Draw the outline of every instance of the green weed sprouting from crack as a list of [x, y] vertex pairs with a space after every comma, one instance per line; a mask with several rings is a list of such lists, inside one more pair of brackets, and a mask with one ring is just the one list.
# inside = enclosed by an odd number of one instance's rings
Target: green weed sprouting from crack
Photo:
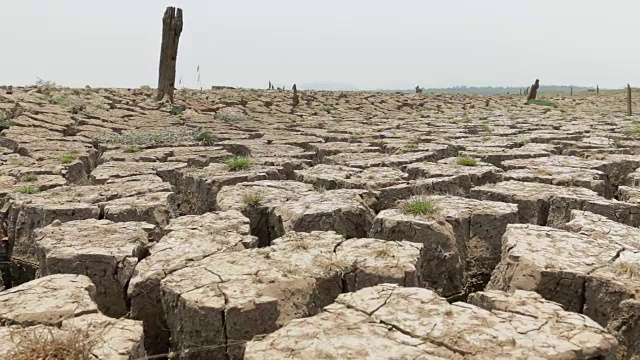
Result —
[[62, 154], [58, 159], [61, 164], [69, 164], [77, 160], [77, 157], [71, 154]]
[[20, 187], [17, 191], [24, 194], [35, 194], [40, 192], [40, 190], [38, 187], [32, 186], [22, 186], [24, 187]]
[[126, 153], [136, 153], [140, 151], [141, 151], [140, 147], [136, 146], [128, 146], [124, 148], [123, 152]]
[[400, 209], [403, 213], [412, 215], [416, 215], [431, 216], [436, 215], [440, 210], [434, 202], [424, 197], [414, 197], [405, 201], [400, 204]]
[[251, 206], [255, 206], [253, 207], [260, 205], [263, 201], [264, 199], [262, 195], [258, 193], [253, 192], [251, 193], [247, 193], [243, 195], [243, 201], [246, 205]]
[[467, 156], [463, 157], [461, 157], [457, 158], [456, 163], [457, 165], [466, 166], [476, 166], [478, 162], [477, 160]]
[[251, 164], [251, 162], [249, 158], [244, 156], [234, 156], [229, 159], [226, 162], [227, 167], [229, 171], [234, 171], [245, 170], [249, 168]]

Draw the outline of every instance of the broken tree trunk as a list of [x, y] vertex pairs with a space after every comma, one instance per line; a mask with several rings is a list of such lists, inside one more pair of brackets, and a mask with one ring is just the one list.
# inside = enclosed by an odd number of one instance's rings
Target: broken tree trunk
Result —
[[539, 90], [539, 81], [537, 78], [535, 82], [531, 87], [528, 96], [527, 101], [534, 100], [536, 99], [538, 88]]
[[627, 84], [627, 114], [628, 116], [632, 116], [632, 99], [631, 88], [629, 84]]
[[161, 49], [159, 71], [158, 90], [156, 100], [160, 101], [167, 97], [172, 104], [175, 86], [176, 66], [179, 40], [183, 26], [183, 19], [182, 8], [167, 7], [163, 17], [163, 28]]
[[424, 91], [418, 86], [415, 87], [416, 93], [421, 93]]
[[297, 88], [296, 84], [294, 84], [292, 90], [293, 88], [293, 106], [296, 107], [299, 103], [299, 97], [297, 92]]

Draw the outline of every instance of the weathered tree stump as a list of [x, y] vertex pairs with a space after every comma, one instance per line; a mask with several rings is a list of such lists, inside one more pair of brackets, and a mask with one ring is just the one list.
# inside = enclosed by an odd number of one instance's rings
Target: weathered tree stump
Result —
[[423, 90], [418, 86], [415, 87], [416, 93], [423, 93]]
[[161, 49], [159, 69], [158, 92], [157, 91], [156, 101], [160, 101], [167, 97], [172, 104], [175, 86], [176, 66], [179, 40], [183, 26], [183, 14], [181, 8], [167, 7], [163, 17], [163, 28]]
[[539, 79], [536, 79], [535, 83], [531, 86], [527, 99], [527, 101], [534, 100], [536, 99], [538, 88], [539, 90]]
[[299, 96], [297, 92], [297, 87], [295, 83], [292, 88], [293, 90], [293, 106], [296, 107], [299, 103]]
[[629, 84], [627, 84], [627, 114], [628, 116], [632, 116], [632, 97], [631, 88]]

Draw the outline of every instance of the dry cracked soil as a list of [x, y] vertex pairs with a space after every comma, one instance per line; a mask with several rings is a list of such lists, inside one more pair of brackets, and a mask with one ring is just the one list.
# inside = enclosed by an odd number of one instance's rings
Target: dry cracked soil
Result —
[[276, 90], [177, 90], [175, 105], [153, 101], [154, 89], [74, 89], [42, 86], [0, 90], [0, 223], [3, 238], [0, 263], [5, 288], [0, 291], [0, 358], [12, 358], [38, 344], [73, 343], [90, 359], [255, 359], [640, 359], [640, 117], [625, 116], [625, 95], [617, 92], [586, 93], [570, 96], [543, 94], [555, 106], [527, 105], [520, 96], [491, 96], [302, 91], [299, 106], [292, 106], [292, 92]]

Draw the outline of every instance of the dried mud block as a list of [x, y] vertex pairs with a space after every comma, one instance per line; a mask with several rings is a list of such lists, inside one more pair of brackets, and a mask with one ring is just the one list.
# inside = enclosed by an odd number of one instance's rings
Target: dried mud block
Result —
[[[250, 340], [257, 335], [270, 333], [294, 319], [317, 314], [323, 307], [332, 303], [338, 295], [348, 290], [375, 283], [376, 279], [415, 283], [419, 272], [415, 267], [420, 265], [420, 247], [402, 243], [385, 248], [389, 244], [371, 239], [347, 240], [333, 232], [292, 233], [276, 240], [269, 248], [213, 255], [195, 262], [188, 267], [170, 274], [161, 281], [162, 302], [171, 336], [173, 348], [179, 351], [182, 359], [242, 359], [244, 346], [241, 342]], [[380, 259], [370, 258], [377, 249], [384, 249], [388, 258]], [[207, 348], [211, 343], [220, 344], [218, 348]], [[387, 268], [373, 268], [378, 265], [392, 265]]]
[[108, 220], [92, 220], [72, 221], [60, 224], [53, 224], [37, 230], [34, 235], [40, 267], [43, 276], [54, 274], [76, 274], [88, 276], [96, 286], [96, 301], [101, 311], [108, 316], [117, 317], [124, 316], [128, 311], [126, 300], [126, 290], [136, 264], [143, 258], [148, 255], [148, 234], [139, 223], [132, 222], [114, 223]]
[[615, 243], [557, 229], [533, 225], [517, 224], [508, 226], [503, 238], [502, 260], [494, 272], [487, 288], [496, 290], [511, 291], [516, 289], [534, 291], [540, 294], [546, 299], [562, 304], [567, 311], [582, 312], [586, 301], [585, 284], [590, 273], [616, 259], [623, 247]]
[[612, 189], [607, 175], [600, 171], [596, 170], [580, 168], [549, 166], [540, 166], [538, 167], [530, 167], [508, 171], [503, 174], [503, 180], [507, 181], [511, 180], [515, 181], [530, 182], [534, 182], [547, 184], [572, 187], [576, 186], [585, 188], [591, 190], [608, 199], [612, 198]]
[[515, 181], [505, 181], [500, 183], [473, 188], [470, 195], [475, 199], [507, 202], [519, 204], [520, 222], [538, 225], [547, 225], [555, 227], [560, 227], [569, 221], [571, 210], [583, 210], [597, 213], [629, 225], [636, 226], [640, 224], [640, 208], [636, 205], [613, 200], [604, 199], [594, 192], [580, 187], [567, 187], [544, 184]]
[[623, 185], [626, 185], [630, 187], [640, 187], [640, 169], [637, 169], [637, 170], [631, 173], [627, 176], [626, 180]]
[[92, 313], [98, 313], [98, 307], [94, 301], [96, 294], [96, 287], [88, 277], [82, 275], [58, 274], [40, 278], [9, 289], [0, 293], [0, 326], [18, 325], [23, 326], [30, 326], [38, 324], [59, 326], [64, 320]]
[[640, 187], [634, 187], [620, 186], [618, 189], [618, 195], [620, 200], [632, 204], [636, 204], [640, 205]]
[[398, 167], [416, 162], [431, 161], [436, 161], [438, 158], [435, 153], [429, 152], [412, 152], [408, 153], [390, 155], [375, 153], [342, 153], [324, 158], [324, 163], [331, 165], [341, 165], [351, 167], [364, 169], [372, 167]]
[[468, 178], [468, 188], [464, 188], [467, 192], [473, 186], [479, 186], [500, 181], [502, 170], [490, 164], [478, 162], [475, 166], [465, 166], [456, 164], [457, 158], [448, 158], [435, 163], [426, 162], [410, 164], [402, 168], [409, 176], [409, 180], [457, 176], [463, 176]]
[[337, 155], [341, 153], [379, 153], [383, 151], [380, 147], [372, 146], [367, 143], [332, 142], [326, 143], [313, 143], [309, 144], [309, 150], [315, 152], [315, 156], [314, 161], [317, 163], [322, 164], [325, 158], [329, 156]]
[[264, 180], [286, 180], [284, 168], [280, 167], [265, 167], [253, 165], [246, 170], [230, 171], [226, 164], [219, 164], [215, 163], [203, 168], [187, 168], [179, 171], [169, 180], [176, 188], [176, 195], [175, 206], [182, 214], [195, 215], [201, 214], [215, 210], [220, 210], [217, 206], [216, 199], [218, 193], [223, 186], [231, 186], [240, 183]]
[[15, 245], [14, 254], [35, 260], [35, 246], [32, 235], [36, 228], [46, 226], [57, 220], [63, 223], [74, 220], [99, 219], [104, 213], [102, 203], [121, 198], [156, 192], [171, 192], [171, 184], [159, 182], [148, 182], [141, 178], [140, 181], [117, 182], [96, 186], [68, 186], [60, 187], [34, 194], [16, 194], [9, 198], [2, 199], [2, 204], [7, 212], [7, 230], [10, 243]]
[[90, 182], [95, 185], [105, 184], [109, 179], [120, 178], [143, 175], [155, 175], [156, 173], [154, 163], [128, 162], [121, 161], [116, 162], [109, 162], [103, 163], [95, 168], [90, 175]]
[[549, 152], [544, 150], [534, 148], [530, 148], [525, 145], [524, 147], [516, 148], [486, 147], [467, 147], [466, 149], [459, 152], [459, 156], [468, 156], [477, 159], [482, 162], [491, 164], [495, 166], [500, 167], [503, 161], [523, 159], [547, 157], [553, 155]]
[[456, 236], [453, 226], [442, 217], [405, 214], [400, 209], [388, 209], [379, 213], [375, 219], [369, 235], [371, 238], [398, 241], [408, 241], [423, 244], [425, 257], [422, 277], [428, 287], [445, 296], [449, 296], [461, 293], [464, 286], [464, 257], [465, 245]]
[[131, 318], [143, 321], [145, 331], [145, 348], [149, 354], [159, 354], [166, 353], [170, 347], [169, 339], [170, 335], [162, 308], [160, 292], [160, 282], [168, 275], [189, 265], [194, 262], [215, 254], [227, 252], [239, 251], [257, 246], [257, 238], [249, 234], [249, 220], [236, 210], [208, 213], [201, 215], [192, 215], [172, 219], [168, 226], [164, 228], [165, 236], [150, 248], [150, 255], [138, 263], [134, 270], [128, 289], [127, 296], [130, 302]]
[[169, 192], [153, 193], [113, 200], [104, 203], [100, 203], [104, 219], [116, 222], [129, 222], [133, 221], [144, 222], [162, 227], [167, 225], [171, 216], [170, 211], [171, 204], [175, 193]]
[[140, 322], [126, 319], [115, 319], [99, 314], [91, 314], [63, 321], [60, 328], [51, 326], [38, 325], [26, 328], [18, 327], [0, 327], [0, 357], [8, 359], [18, 350], [23, 350], [36, 339], [61, 346], [72, 346], [78, 351], [77, 358], [83, 358], [101, 360], [133, 360], [143, 358], [145, 354], [143, 343], [143, 330]]
[[294, 180], [313, 185], [316, 189], [323, 189], [330, 190], [342, 187], [345, 180], [363, 171], [362, 169], [349, 167], [340, 165], [332, 165], [320, 164], [308, 169], [294, 171]]
[[349, 238], [356, 237], [366, 237], [375, 215], [366, 202], [373, 196], [366, 190], [334, 190], [322, 192], [314, 191], [312, 185], [291, 181], [260, 181], [224, 187], [218, 194], [218, 203], [221, 210], [235, 209], [240, 211], [251, 220], [251, 233], [259, 238], [259, 243], [261, 247], [269, 245], [270, 241], [290, 231], [300, 232], [321, 231], [335, 231]]
[[437, 177], [428, 179], [412, 180], [404, 183], [383, 188], [376, 190], [377, 196], [377, 201], [373, 204], [374, 210], [379, 211], [395, 207], [398, 201], [404, 200], [416, 195], [439, 194], [447, 194], [463, 196], [467, 194], [472, 185], [468, 176], [462, 175], [457, 176], [443, 177]]
[[532, 359], [554, 358], [571, 359], [613, 358], [617, 341], [597, 324], [583, 315], [571, 313], [531, 292], [518, 292], [511, 294], [490, 291], [472, 294], [472, 304], [458, 303], [450, 304], [430, 290], [417, 288], [404, 288], [388, 284], [384, 284], [339, 296], [334, 303], [324, 308], [321, 313], [309, 318], [295, 320], [266, 337], [248, 342], [245, 353], [245, 360], [272, 360], [285, 358], [336, 359]]

